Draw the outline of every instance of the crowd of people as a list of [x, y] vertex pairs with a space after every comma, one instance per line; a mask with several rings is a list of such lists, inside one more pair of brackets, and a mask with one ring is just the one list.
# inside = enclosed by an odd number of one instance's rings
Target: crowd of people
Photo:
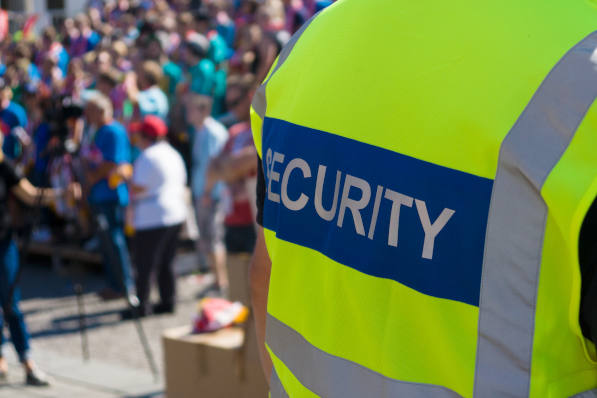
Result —
[[[265, 78], [282, 47], [307, 19], [333, 2], [328, 0], [90, 0], [86, 12], [65, 20], [61, 26], [47, 26], [36, 36], [8, 37], [0, 43], [0, 127], [3, 133], [2, 164], [10, 165], [6, 186], [10, 189], [25, 180], [31, 193], [35, 186], [49, 188], [51, 211], [43, 211], [41, 219], [49, 228], [48, 240], [75, 243], [89, 249], [97, 248], [104, 260], [107, 286], [100, 294], [106, 299], [126, 296], [141, 316], [175, 311], [175, 282], [172, 262], [181, 235], [197, 237], [198, 271], [214, 270], [218, 290], [225, 296], [227, 288], [226, 253], [251, 252], [255, 241], [253, 198], [257, 160], [250, 127], [250, 105], [253, 92]], [[2, 229], [8, 243], [0, 248], [3, 256], [14, 249], [13, 232], [27, 211], [3, 194]], [[16, 300], [10, 300], [16, 309], [14, 332], [20, 335], [22, 358], [26, 362], [27, 338]], [[148, 301], [152, 277], [157, 279], [161, 301], [154, 306]], [[42, 204], [30, 199], [28, 205]]]

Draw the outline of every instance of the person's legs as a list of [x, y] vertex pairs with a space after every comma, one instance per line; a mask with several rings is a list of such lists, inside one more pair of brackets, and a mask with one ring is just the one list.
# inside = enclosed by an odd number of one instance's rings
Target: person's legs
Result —
[[206, 232], [202, 230], [203, 217], [205, 217], [205, 213], [209, 211], [209, 209], [204, 208], [200, 200], [194, 200], [194, 211], [196, 224], [198, 232], [198, 237], [196, 241], [196, 248], [198, 264], [198, 269], [199, 273], [206, 273], [210, 270], [210, 265], [208, 264], [207, 253], [204, 252], [204, 245], [202, 241]]
[[160, 297], [160, 303], [156, 308], [161, 312], [173, 312], [176, 304], [176, 285], [175, 274], [173, 266], [173, 262], [178, 245], [180, 232], [183, 225], [177, 225], [165, 228], [164, 239], [164, 245], [158, 265], [158, 271], [157, 278]]
[[[6, 359], [5, 359], [3, 350], [5, 341], [4, 326], [4, 314], [0, 315], [0, 379], [5, 380], [7, 376], [8, 366]], [[0, 305], [4, 303], [2, 300], [4, 290], [7, 289], [4, 282], [8, 280], [4, 275], [0, 278]], [[6, 246], [3, 241], [0, 245], [0, 259], [4, 259], [5, 252], [7, 245]], [[1, 266], [0, 271], [4, 274], [4, 265]], [[4, 264], [4, 260], [2, 260], [2, 264]], [[4, 311], [4, 307], [2, 307], [2, 311]]]
[[110, 234], [112, 213], [111, 206], [103, 205], [96, 205], [92, 208], [97, 222], [97, 233], [100, 244], [100, 250], [102, 255], [104, 270], [104, 274], [110, 288], [117, 292], [122, 292], [121, 278], [119, 275], [117, 266], [115, 265], [116, 257], [116, 250]]
[[136, 290], [139, 301], [142, 314], [148, 314], [152, 311], [149, 299], [151, 288], [151, 281], [159, 260], [157, 256], [159, 251], [159, 230], [152, 229], [150, 230], [143, 230], [137, 231], [134, 240], [134, 255], [136, 270]]
[[[13, 344], [26, 373], [26, 384], [36, 386], [45, 386], [49, 385], [47, 377], [44, 373], [36, 369], [34, 362], [30, 359], [29, 354], [30, 353], [29, 336], [24, 319], [19, 307], [20, 295], [20, 291], [18, 287], [13, 289], [12, 286], [15, 282], [19, 266], [19, 252], [13, 239], [10, 237], [0, 241], [0, 301], [2, 306], [3, 316], [8, 324]], [[3, 357], [0, 363], [0, 370], [5, 372], [7, 367]], [[8, 300], [12, 290], [12, 299]]]
[[211, 265], [212, 263], [212, 268], [216, 274], [218, 286], [219, 286], [220, 290], [224, 297], [227, 297], [228, 289], [229, 286], [228, 275], [226, 267], [226, 252], [225, 247], [223, 243], [219, 242], [219, 243], [214, 244], [213, 250], [208, 257]]
[[115, 206], [115, 213], [114, 222], [111, 226], [110, 230], [110, 234], [115, 246], [117, 255], [117, 262], [124, 286], [129, 293], [134, 291], [134, 283], [130, 256], [124, 231], [125, 221], [125, 208], [121, 206]]
[[107, 203], [94, 206], [94, 211], [97, 218], [99, 236], [102, 254], [104, 258], [104, 264], [106, 277], [111, 288], [122, 293], [131, 294], [134, 287], [129, 254], [124, 233], [124, 208], [116, 203]]
[[200, 253], [204, 253], [207, 257], [209, 265], [216, 276], [217, 283], [221, 290], [226, 293], [228, 286], [228, 279], [226, 267], [226, 251], [224, 243], [224, 223], [225, 213], [220, 202], [216, 201], [207, 206], [197, 203], [197, 215], [200, 233], [199, 242], [199, 247]]
[[[158, 275], [158, 280], [162, 302], [156, 308], [156, 312], [160, 313], [173, 311], [174, 305], [174, 274], [169, 275], [165, 274], [161, 269], [163, 261], [168, 256], [173, 256], [176, 246], [172, 250], [171, 246], [172, 236], [177, 238], [180, 230], [180, 226], [176, 226], [174, 231], [172, 227], [163, 227], [137, 231], [134, 243], [135, 262], [137, 267], [137, 294], [140, 304], [140, 311], [139, 315], [144, 316], [148, 315], [152, 313], [152, 308], [150, 304], [150, 295], [152, 282], [157, 269]], [[123, 318], [128, 319], [133, 315], [130, 311], [123, 312]], [[167, 250], [169, 255], [164, 255]]]
[[224, 220], [225, 222], [225, 211], [221, 202], [215, 202], [213, 208], [211, 224], [212, 246], [213, 247], [210, 260], [218, 276], [218, 283], [221, 291], [226, 298], [227, 296], [229, 284], [226, 263], [226, 250], [224, 241], [225, 231]]
[[[4, 316], [8, 324], [13, 344], [19, 356], [20, 362], [25, 363], [29, 358], [29, 335], [24, 320], [23, 316], [19, 308], [20, 295], [20, 291], [18, 287], [13, 290], [12, 300], [9, 300], [9, 296], [12, 285], [15, 281], [19, 265], [18, 249], [12, 239], [5, 239], [0, 244], [0, 252], [1, 266], [0, 297], [2, 305]], [[10, 308], [5, 307], [10, 304]]]

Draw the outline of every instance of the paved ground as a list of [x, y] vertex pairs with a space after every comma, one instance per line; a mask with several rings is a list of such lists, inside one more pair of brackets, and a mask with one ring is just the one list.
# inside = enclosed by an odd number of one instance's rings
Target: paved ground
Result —
[[[69, 267], [67, 272], [54, 272], [49, 265], [32, 265], [25, 268], [22, 279], [23, 298], [21, 308], [25, 314], [32, 338], [33, 355], [41, 367], [53, 377], [54, 383], [52, 387], [44, 389], [36, 389], [23, 386], [23, 375], [18, 367], [12, 346], [8, 343], [3, 349], [12, 364], [9, 382], [0, 386], [0, 398], [17, 397], [87, 397], [91, 398], [118, 397], [163, 397], [163, 365], [160, 335], [164, 329], [189, 324], [196, 308], [196, 295], [206, 287], [197, 282], [197, 278], [186, 276], [193, 267], [195, 256], [182, 254], [177, 259], [177, 268], [181, 275], [178, 280], [178, 312], [174, 315], [153, 317], [143, 320], [144, 329], [160, 371], [160, 377], [156, 382], [151, 373], [133, 321], [120, 322], [119, 312], [126, 307], [123, 300], [107, 303], [99, 300], [94, 293], [103, 286], [101, 275], [76, 267]], [[86, 292], [83, 297], [87, 317], [90, 360], [84, 361], [79, 325], [77, 300], [73, 288], [73, 282], [82, 284]]]

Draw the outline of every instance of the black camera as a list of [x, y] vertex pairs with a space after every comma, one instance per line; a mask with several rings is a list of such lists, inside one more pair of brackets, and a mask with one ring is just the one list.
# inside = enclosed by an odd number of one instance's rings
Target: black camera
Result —
[[84, 111], [84, 106], [82, 102], [71, 97], [67, 96], [63, 96], [52, 102], [57, 106], [48, 110], [48, 118], [51, 127], [50, 132], [51, 137], [57, 139], [58, 143], [52, 150], [55, 154], [60, 153], [72, 152], [74, 149], [70, 147], [67, 143], [69, 136], [68, 120], [82, 118]]

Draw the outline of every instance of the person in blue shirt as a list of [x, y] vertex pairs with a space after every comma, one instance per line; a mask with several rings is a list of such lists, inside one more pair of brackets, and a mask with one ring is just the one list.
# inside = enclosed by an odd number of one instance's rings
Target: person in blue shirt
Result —
[[222, 151], [228, 139], [228, 132], [224, 126], [211, 117], [212, 98], [206, 96], [198, 95], [190, 95], [186, 101], [186, 111], [187, 121], [191, 127], [193, 132], [191, 139], [192, 148], [191, 187], [195, 204], [196, 216], [200, 234], [197, 247], [199, 254], [200, 264], [207, 262], [216, 276], [216, 284], [225, 297], [228, 287], [228, 278], [226, 268], [226, 252], [224, 242], [224, 230], [225, 204], [223, 199], [224, 183], [218, 183], [212, 187], [207, 187], [207, 173], [211, 160], [217, 157]]
[[13, 92], [11, 88], [6, 84], [4, 79], [0, 77], [0, 128], [5, 136], [4, 142], [2, 148], [4, 154], [10, 159], [16, 159], [21, 153], [22, 149], [22, 145], [28, 145], [29, 141], [25, 129], [27, 125], [27, 116], [24, 108], [20, 105], [12, 101]]
[[129, 195], [127, 187], [122, 181], [112, 181], [119, 167], [130, 162], [130, 144], [126, 130], [122, 125], [113, 119], [113, 112], [111, 100], [103, 94], [97, 93], [88, 100], [85, 111], [86, 120], [93, 128], [97, 128], [95, 134], [82, 151], [82, 156], [86, 161], [86, 179], [85, 184], [89, 190], [88, 199], [97, 222], [100, 241], [100, 248], [103, 256], [106, 275], [110, 287], [101, 293], [104, 298], [115, 298], [124, 293], [132, 304], [135, 300], [133, 295], [134, 283], [132, 278], [130, 258], [124, 234], [125, 214], [125, 209], [129, 202]]

